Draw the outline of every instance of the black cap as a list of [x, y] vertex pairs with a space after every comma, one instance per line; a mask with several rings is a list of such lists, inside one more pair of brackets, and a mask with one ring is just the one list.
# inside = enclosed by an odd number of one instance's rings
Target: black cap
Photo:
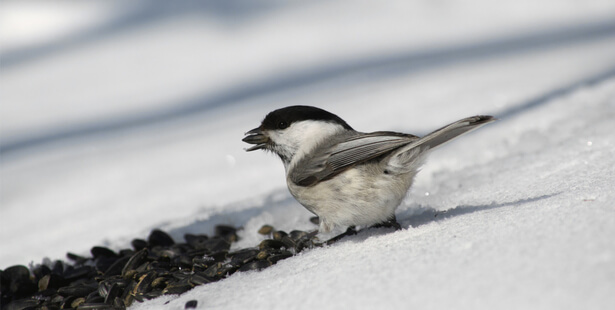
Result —
[[336, 115], [322, 109], [310, 106], [301, 106], [290, 106], [273, 111], [268, 114], [262, 122], [261, 128], [266, 130], [279, 129], [283, 129], [295, 122], [309, 120], [323, 121], [336, 123], [344, 127], [345, 129], [352, 130], [352, 128], [342, 119]]

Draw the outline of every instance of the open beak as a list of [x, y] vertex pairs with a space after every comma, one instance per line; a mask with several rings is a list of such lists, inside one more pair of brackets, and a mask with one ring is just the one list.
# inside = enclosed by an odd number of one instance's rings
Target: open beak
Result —
[[256, 144], [250, 148], [244, 149], [248, 152], [256, 150], [265, 148], [269, 139], [263, 132], [260, 128], [255, 128], [245, 133], [246, 137], [241, 140], [243, 141], [250, 144]]

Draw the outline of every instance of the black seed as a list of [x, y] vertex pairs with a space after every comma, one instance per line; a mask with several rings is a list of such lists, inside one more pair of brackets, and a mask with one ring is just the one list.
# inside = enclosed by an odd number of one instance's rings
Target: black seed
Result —
[[287, 237], [287, 233], [283, 231], [274, 231], [272, 235], [273, 239], [276, 240], [281, 241], [286, 235]]
[[36, 299], [42, 300], [55, 295], [57, 294], [57, 289], [47, 289], [43, 290], [40, 290], [32, 296]]
[[51, 303], [54, 304], [61, 304], [63, 302], [64, 298], [64, 297], [60, 295], [56, 295], [51, 299]]
[[217, 225], [215, 228], [215, 235], [221, 237], [230, 243], [234, 242], [238, 240], [238, 237], [236, 233], [237, 229], [235, 227], [224, 225]]
[[230, 248], [230, 243], [220, 237], [215, 237], [210, 239], [209, 239], [204, 242], [204, 247], [211, 253], [215, 253], [224, 251], [228, 251]]
[[150, 234], [148, 238], [149, 245], [153, 247], [155, 246], [159, 246], [166, 247], [171, 246], [176, 243], [174, 241], [167, 233], [157, 229], [154, 229]]
[[86, 278], [91, 276], [92, 275], [96, 274], [96, 272], [93, 267], [89, 266], [84, 266], [73, 268], [72, 266], [68, 266], [65, 271], [63, 275], [66, 280], [71, 282], [81, 278]]
[[122, 275], [126, 277], [128, 272], [132, 271], [139, 267], [139, 266], [143, 264], [149, 253], [147, 249], [142, 249], [131, 257], [122, 270]]
[[128, 271], [122, 275], [125, 279], [133, 279], [138, 273], [138, 271], [136, 270], [130, 270]]
[[122, 289], [126, 288], [129, 285], [130, 281], [125, 279], [120, 276], [114, 276], [103, 281], [110, 283], [111, 285], [115, 284], [116, 285]]
[[111, 288], [111, 287], [115, 284], [109, 281], [101, 281], [99, 284], [98, 291], [99, 295], [103, 297], [107, 297]]
[[148, 245], [147, 241], [146, 241], [142, 239], [133, 239], [131, 243], [131, 244], [135, 250], [136, 251], [140, 251], [146, 248]]
[[71, 308], [71, 306], [72, 302], [78, 297], [72, 296], [67, 296], [69, 297], [64, 298], [62, 302], [61, 308], [64, 309]]
[[191, 257], [192, 258], [197, 257], [201, 257], [209, 253], [209, 251], [204, 248], [200, 249], [196, 249], [192, 248], [194, 249], [189, 249], [185, 254]]
[[80, 306], [81, 304], [85, 303], [85, 298], [83, 297], [79, 297], [72, 301], [71, 306], [72, 308], [76, 308]]
[[181, 294], [191, 289], [193, 287], [189, 284], [185, 283], [178, 283], [174, 284], [169, 284], [166, 288], [161, 292], [166, 295], [173, 294]]
[[3, 278], [11, 280], [24, 279], [28, 279], [30, 278], [30, 274], [29, 270], [26, 266], [20, 265], [17, 265], [6, 268], [3, 272], [2, 275]]
[[251, 261], [255, 258], [259, 251], [255, 249], [245, 249], [234, 253], [229, 253], [229, 256], [231, 256], [231, 260], [230, 264], [234, 266], [238, 267], [247, 263]]
[[52, 273], [60, 275], [62, 275], [64, 271], [64, 265], [62, 261], [58, 260], [54, 263], [54, 265], [52, 269]]
[[88, 260], [88, 258], [69, 252], [66, 255], [68, 259], [78, 264], [81, 264]]
[[284, 236], [281, 241], [287, 248], [294, 249], [297, 245], [296, 241], [292, 238], [288, 236]]
[[6, 310], [17, 310], [34, 309], [39, 305], [39, 301], [38, 300], [30, 299], [18, 299], [20, 300], [15, 300], [6, 305]]
[[133, 255], [134, 255], [135, 251], [131, 249], [122, 249], [119, 251], [119, 255], [122, 257], [129, 257]]
[[[189, 277], [189, 274], [178, 272], [176, 272], [172, 274], [172, 277], [176, 279], [181, 281], [183, 280], [187, 281]], [[171, 281], [174, 282], [178, 282], [176, 281]]]
[[105, 299], [96, 293], [97, 294], [90, 294], [86, 299], [86, 303], [104, 303]]
[[[166, 269], [170, 268], [170, 266], [169, 262], [161, 261], [162, 260], [156, 261], [156, 260], [151, 262], [147, 262], [140, 266], [136, 269], [139, 273], [142, 273], [146, 271], [156, 270], [161, 269]], [[159, 257], [158, 259], [164, 259], [160, 257]]]
[[34, 274], [36, 280], [39, 280], [46, 275], [51, 274], [51, 270], [48, 266], [44, 265], [39, 265], [32, 269], [32, 273]]
[[108, 277], [121, 274], [124, 267], [128, 262], [130, 259], [130, 257], [126, 256], [125, 257], [119, 258], [104, 271], [104, 276]]
[[103, 273], [118, 260], [118, 257], [111, 257], [101, 256], [95, 259], [95, 265], [96, 269], [98, 272]]
[[119, 297], [116, 297], [113, 301], [113, 306], [116, 308], [124, 309], [126, 306], [123, 299]]
[[285, 247], [285, 244], [281, 241], [270, 239], [265, 239], [267, 240], [263, 240], [259, 245], [259, 249], [263, 250], [266, 249], [279, 249]]
[[185, 233], [184, 238], [188, 244], [192, 247], [196, 249], [204, 249], [206, 248], [205, 243], [205, 241], [209, 239], [207, 235], [200, 235], [186, 234]]
[[1, 287], [2, 294], [0, 302], [8, 307], [9, 303], [28, 299], [33, 301], [24, 301], [25, 308], [50, 309], [68, 308], [87, 309], [124, 309], [136, 300], [140, 301], [157, 297], [163, 294], [180, 294], [195, 286], [217, 281], [237, 271], [260, 270], [269, 266], [282, 259], [292, 256], [290, 249], [294, 254], [309, 239], [307, 233], [295, 230], [289, 235], [282, 231], [276, 232], [270, 225], [265, 225], [261, 233], [270, 234], [275, 239], [262, 241], [258, 248], [249, 248], [230, 253], [231, 242], [237, 241], [237, 228], [221, 225], [216, 227], [216, 235], [210, 238], [205, 235], [185, 234], [186, 243], [175, 243], [167, 233], [155, 229], [149, 236], [149, 242], [141, 239], [134, 239], [132, 243], [137, 252], [127, 248], [116, 252], [108, 248], [97, 246], [91, 248], [92, 257], [84, 257], [70, 253], [66, 254], [73, 264], [55, 261], [52, 268], [40, 264], [30, 270], [24, 266], [14, 266], [0, 271]]
[[153, 288], [162, 288], [166, 286], [167, 285], [167, 281], [166, 278], [162, 277], [157, 277], [159, 278], [154, 279], [151, 284]]
[[207, 257], [196, 257], [192, 259], [192, 265], [193, 271], [202, 271], [206, 269], [210, 266], [215, 263], [215, 259], [205, 256]]
[[[1, 282], [8, 284], [9, 292], [14, 298], [19, 299], [23, 298], [35, 293], [38, 289], [37, 283], [30, 277], [30, 273], [27, 267], [19, 265], [9, 267], [3, 271], [2, 275], [3, 281]], [[3, 296], [5, 293], [3, 287]]]
[[279, 261], [293, 256], [292, 253], [288, 252], [285, 252], [283, 253], [269, 256], [267, 259], [269, 261], [273, 264], [277, 263]]
[[261, 260], [266, 259], [269, 255], [270, 253], [269, 252], [265, 250], [261, 250], [256, 256], [257, 261], [258, 260]]
[[211, 278], [219, 278], [224, 275], [223, 274], [219, 274], [219, 271], [222, 270], [223, 266], [223, 264], [221, 263], [216, 263], [205, 270], [203, 274], [208, 277]]
[[152, 283], [157, 277], [156, 273], [157, 272], [151, 271], [141, 276], [138, 283], [134, 289], [133, 291], [137, 294], [144, 294], [152, 290]]
[[266, 260], [257, 260], [250, 262], [242, 266], [239, 270], [240, 271], [261, 270], [268, 267], [272, 265], [272, 263]]
[[121, 298], [123, 302], [127, 307], [131, 305], [134, 300], [134, 295], [132, 292], [137, 283], [133, 280], [131, 281], [130, 281], [126, 288], [125, 288]]
[[98, 246], [94, 246], [96, 247], [91, 248], [90, 252], [95, 259], [99, 257], [117, 257], [118, 255], [113, 251], [107, 248]]
[[204, 284], [209, 283], [214, 281], [211, 280], [203, 274], [198, 274], [198, 273], [192, 275], [189, 280], [190, 283], [195, 286]]
[[197, 306], [197, 300], [191, 300], [187, 302], [186, 301], [185, 308], [185, 309], [189, 309], [196, 308]]
[[182, 267], [189, 268], [193, 265], [193, 261], [192, 257], [186, 254], [179, 256], [174, 262]]
[[39, 280], [38, 284], [39, 290], [44, 290], [52, 288], [57, 289], [68, 284], [68, 281], [65, 281], [63, 277], [55, 274], [48, 274]]
[[98, 288], [99, 287], [94, 287], [86, 285], [76, 285], [74, 286], [70, 286], [62, 287], [58, 289], [58, 294], [62, 295], [63, 296], [67, 296], [84, 297]]
[[103, 310], [107, 309], [111, 309], [115, 308], [111, 305], [103, 303], [93, 302], [87, 302], [82, 304], [77, 307], [77, 310], [99, 310], [97, 309]]
[[143, 302], [145, 300], [143, 295], [133, 295], [131, 296], [135, 299], [134, 300], [140, 301], [138, 302]]
[[97, 285], [94, 291], [93, 291], [86, 296], [86, 302], [88, 298], [89, 299], [93, 298], [97, 296], [100, 297], [100, 295], [98, 291], [98, 285]]
[[119, 284], [116, 283], [112, 285], [108, 292], [106, 296], [102, 296], [105, 297], [104, 302], [104, 303], [108, 304], [112, 304], [116, 299], [118, 297], [121, 295], [122, 291]]
[[159, 262], [169, 262], [178, 254], [173, 251], [168, 249], [164, 249], [160, 247], [154, 247], [150, 253], [153, 255], [158, 256], [155, 258], [159, 259]]
[[125, 303], [125, 307], [129, 307], [131, 306], [135, 299], [136, 301], [135, 296], [131, 295], [133, 294], [128, 294], [123, 300], [124, 305]]
[[228, 252], [226, 251], [219, 251], [221, 252], [216, 252], [207, 256], [207, 257], [212, 259], [216, 262], [221, 262], [225, 260], [228, 256]]
[[158, 297], [162, 295], [162, 289], [156, 289], [158, 290], [153, 290], [144, 294], [143, 293], [143, 297], [149, 300], [149, 299], [153, 299]]
[[290, 232], [289, 237], [295, 240], [299, 240], [309, 234], [308, 233], [304, 231], [294, 230]]

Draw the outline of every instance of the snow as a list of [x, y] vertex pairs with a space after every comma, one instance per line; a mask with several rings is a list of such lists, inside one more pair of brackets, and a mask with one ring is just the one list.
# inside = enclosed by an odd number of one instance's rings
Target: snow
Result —
[[[2, 1], [0, 11], [2, 41], [0, 77], [0, 267], [63, 258], [67, 251], [86, 254], [92, 246], [101, 244], [117, 249], [128, 247], [131, 238], [146, 236], [153, 227], [168, 231], [179, 241], [185, 233], [211, 233], [217, 223], [243, 226], [236, 248], [254, 246], [263, 238], [255, 232], [265, 223], [284, 230], [317, 228], [307, 220], [311, 215], [288, 194], [280, 161], [267, 153], [244, 153], [243, 133], [256, 126], [268, 111], [291, 104], [315, 105], [336, 113], [360, 131], [395, 130], [422, 135], [460, 118], [477, 114], [492, 114], [500, 119], [433, 152], [397, 213], [402, 231], [369, 230], [331, 246], [309, 250], [260, 272], [237, 273], [224, 280], [196, 288], [180, 296], [168, 296], [135, 305], [131, 309], [183, 309], [186, 302], [195, 298], [202, 309], [418, 308], [423, 309], [611, 309], [615, 304], [615, 246], [611, 240], [615, 232], [615, 35], [615, 6], [609, 1], [561, 1], [471, 2], [393, 1], [382, 3], [367, 1], [288, 2], [263, 0], [246, 10], [216, 2], [175, 7], [166, 16], [164, 4], [144, 22], [107, 32], [99, 30], [108, 23], [122, 23], [109, 12], [124, 11], [127, 17], [146, 8], [145, 2], [134, 2], [128, 11], [118, 3], [94, 1], [88, 5], [36, 6], [40, 2]], [[16, 14], [55, 16], [64, 22], [17, 35], [6, 30], [22, 25]], [[17, 53], [50, 45], [50, 33], [72, 44], [24, 59]], [[94, 37], [75, 42], [69, 38], [85, 34]]]

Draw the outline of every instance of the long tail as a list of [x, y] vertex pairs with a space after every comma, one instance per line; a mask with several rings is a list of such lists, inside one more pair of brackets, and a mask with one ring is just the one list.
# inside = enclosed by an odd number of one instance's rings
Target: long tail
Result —
[[395, 151], [388, 161], [388, 169], [394, 171], [406, 173], [412, 171], [416, 172], [422, 163], [428, 151], [433, 149], [463, 134], [496, 120], [493, 116], [473, 116], [455, 122], [441, 128], [403, 147]]
[[414, 143], [414, 147], [419, 146], [422, 148], [425, 146], [432, 149], [461, 135], [496, 120], [493, 116], [478, 115], [476, 116], [465, 118], [443, 127], [423, 137]]

